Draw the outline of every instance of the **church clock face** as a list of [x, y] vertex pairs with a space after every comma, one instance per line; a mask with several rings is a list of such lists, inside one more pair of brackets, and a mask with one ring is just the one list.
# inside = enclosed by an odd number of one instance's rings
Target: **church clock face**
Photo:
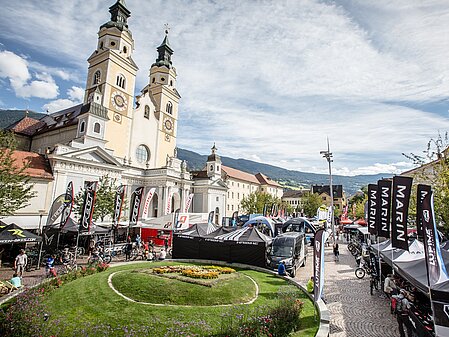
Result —
[[173, 119], [169, 117], [165, 117], [163, 121], [163, 128], [164, 132], [171, 134], [175, 133], [174, 132], [174, 121]]
[[111, 103], [115, 110], [120, 111], [124, 111], [126, 108], [127, 110], [127, 101], [125, 96], [121, 93], [117, 91], [114, 91], [111, 96]]

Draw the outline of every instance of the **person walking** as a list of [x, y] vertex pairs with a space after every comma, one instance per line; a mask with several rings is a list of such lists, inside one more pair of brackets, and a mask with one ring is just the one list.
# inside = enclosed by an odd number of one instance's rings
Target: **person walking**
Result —
[[333, 249], [334, 257], [335, 261], [339, 262], [339, 245], [336, 241], [333, 245]]
[[27, 256], [24, 249], [21, 249], [18, 256], [16, 258], [14, 263], [14, 267], [16, 274], [20, 277], [24, 276], [23, 275], [23, 271], [24, 271], [27, 264], [28, 263]]

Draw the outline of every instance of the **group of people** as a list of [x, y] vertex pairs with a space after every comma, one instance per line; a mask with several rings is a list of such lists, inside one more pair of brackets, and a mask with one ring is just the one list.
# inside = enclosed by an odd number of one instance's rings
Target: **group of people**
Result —
[[396, 314], [396, 318], [398, 323], [400, 335], [401, 337], [405, 337], [404, 327], [408, 337], [412, 337], [412, 330], [408, 316], [411, 308], [411, 304], [414, 300], [414, 293], [410, 292], [405, 289], [405, 285], [399, 278], [395, 277], [391, 274], [388, 274], [384, 281], [384, 291], [391, 300], [391, 312]]

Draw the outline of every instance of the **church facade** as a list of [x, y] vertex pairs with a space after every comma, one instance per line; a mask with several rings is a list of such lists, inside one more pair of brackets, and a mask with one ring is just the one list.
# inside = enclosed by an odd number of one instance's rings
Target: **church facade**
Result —
[[38, 196], [31, 200], [29, 205], [5, 220], [16, 223], [25, 228], [37, 228], [45, 223], [47, 213], [54, 199], [65, 192], [68, 183], [73, 182], [75, 194], [79, 191], [87, 181], [99, 181], [100, 177], [107, 175], [117, 183], [127, 185], [127, 200], [131, 199], [132, 192], [139, 186], [145, 186], [145, 192], [152, 188], [156, 188], [150, 207], [149, 216], [158, 218], [179, 208], [183, 209], [192, 188], [192, 181], [185, 162], [176, 157], [176, 138], [180, 95], [176, 88], [177, 71], [172, 63], [173, 50], [169, 43], [167, 29], [162, 43], [157, 49], [157, 58], [150, 68], [148, 83], [134, 98], [136, 76], [138, 68], [133, 59], [134, 41], [127, 22], [131, 14], [123, 0], [119, 0], [108, 9], [112, 18], [100, 27], [96, 49], [88, 59], [87, 79], [83, 103], [48, 115], [39, 120], [26, 117], [9, 127], [16, 135], [20, 146], [16, 158], [32, 159], [27, 173], [31, 178]]

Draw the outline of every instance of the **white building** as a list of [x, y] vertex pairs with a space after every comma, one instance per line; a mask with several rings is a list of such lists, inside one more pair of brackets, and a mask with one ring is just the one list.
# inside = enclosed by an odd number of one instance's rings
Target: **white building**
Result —
[[213, 195], [217, 204], [215, 210], [220, 216], [231, 217], [234, 212], [242, 210], [240, 204], [243, 198], [254, 192], [258, 191], [266, 193], [278, 198], [281, 198], [283, 194], [283, 187], [263, 174], [259, 173], [255, 175], [229, 167], [222, 165], [221, 159], [214, 144], [211, 150], [211, 154], [208, 156], [205, 168], [202, 171], [192, 172], [194, 183], [194, 212], [206, 212], [206, 209], [203, 208], [208, 198]]

